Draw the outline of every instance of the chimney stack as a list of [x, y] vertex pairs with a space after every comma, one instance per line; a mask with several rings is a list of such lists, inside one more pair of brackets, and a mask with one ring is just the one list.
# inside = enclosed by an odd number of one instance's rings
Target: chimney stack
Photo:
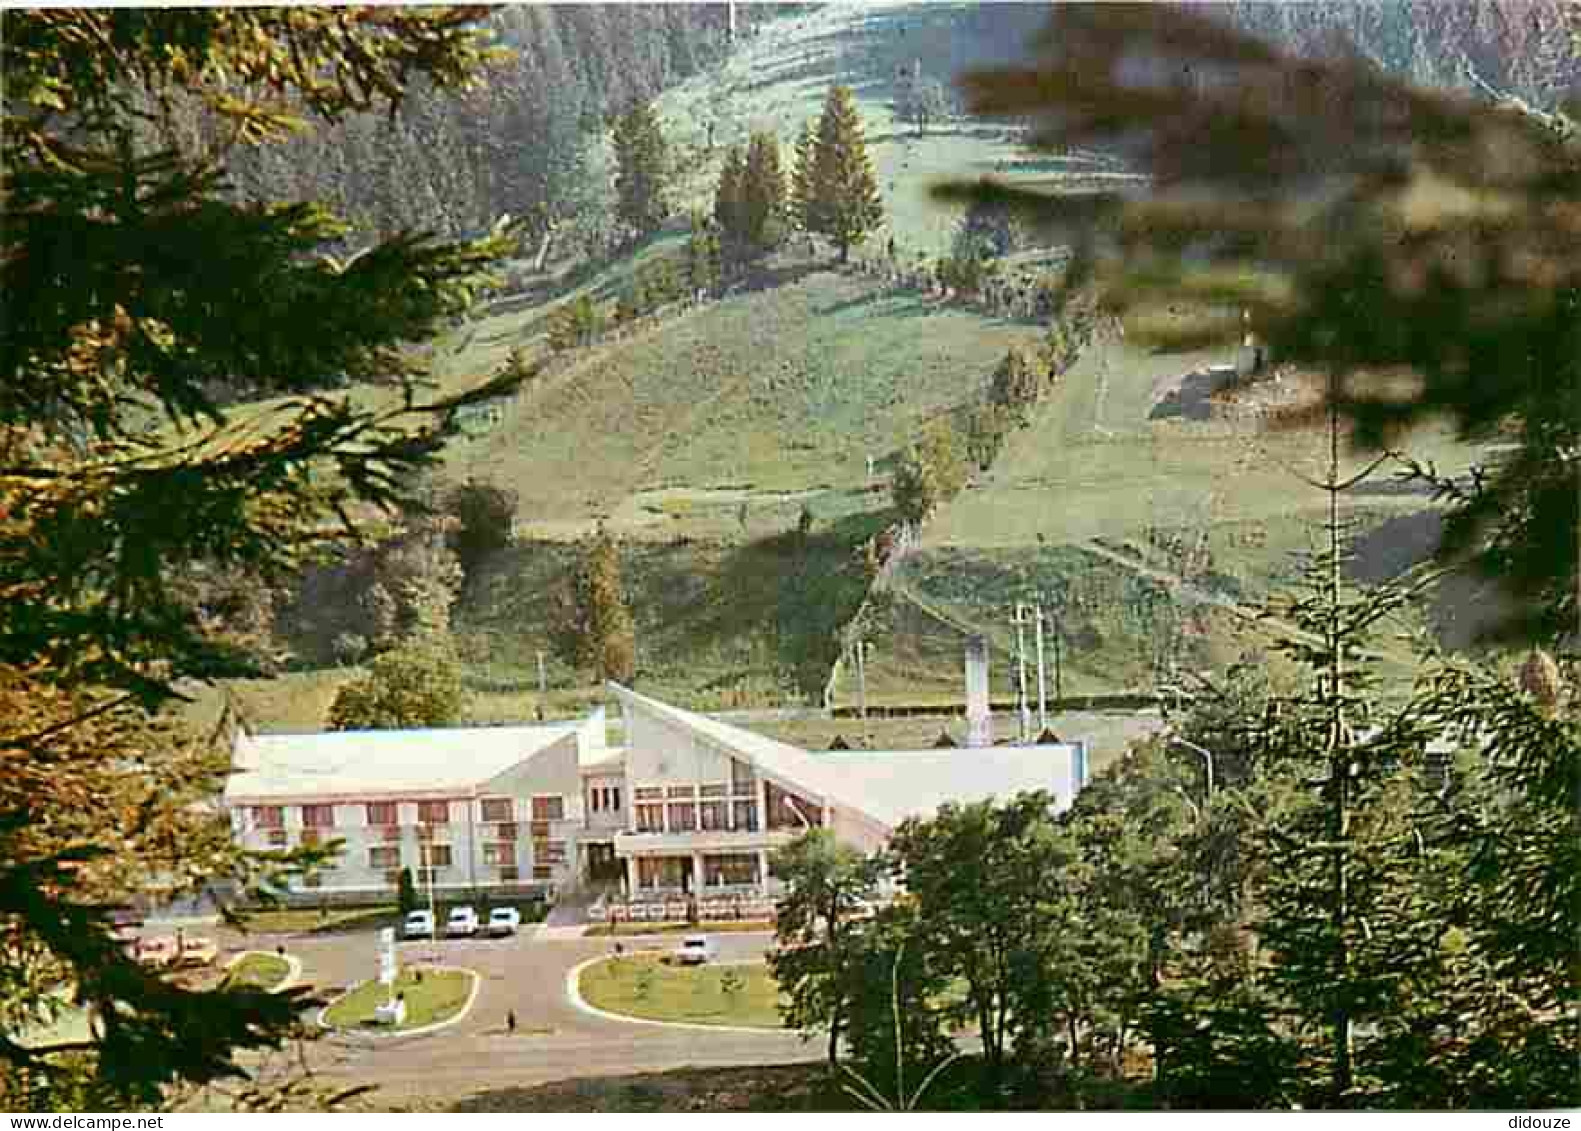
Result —
[[986, 747], [993, 745], [993, 728], [989, 700], [988, 651], [986, 637], [975, 635], [967, 639], [965, 651], [965, 685], [968, 732], [966, 745], [971, 748]]

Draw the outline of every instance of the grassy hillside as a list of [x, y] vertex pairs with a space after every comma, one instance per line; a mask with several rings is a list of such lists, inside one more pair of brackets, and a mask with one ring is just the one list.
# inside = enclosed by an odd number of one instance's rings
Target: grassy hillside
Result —
[[882, 470], [927, 420], [974, 396], [1012, 343], [1033, 337], [1034, 328], [934, 306], [911, 294], [884, 294], [868, 279], [814, 270], [781, 286], [739, 294], [678, 316], [629, 340], [589, 350], [568, 368], [522, 398], [493, 431], [456, 449], [450, 462], [453, 474], [483, 476], [519, 491], [525, 531], [549, 537], [584, 528], [593, 516], [607, 516], [620, 531], [641, 537], [720, 536], [740, 526], [740, 506], [747, 505], [747, 529], [754, 537], [790, 525], [805, 504], [820, 518], [872, 508], [865, 458], [873, 456]]
[[[569, 357], [447, 453], [446, 476], [483, 478], [519, 493], [518, 542], [469, 587], [456, 618], [479, 719], [530, 718], [553, 594], [574, 561], [570, 542], [604, 519], [622, 539], [627, 593], [636, 618], [639, 679], [645, 688], [700, 707], [755, 706], [816, 697], [838, 652], [837, 634], [868, 597], [860, 547], [889, 518], [887, 478], [896, 456], [928, 420], [973, 401], [1006, 350], [1040, 331], [884, 288], [790, 249], [729, 295]], [[987, 471], [928, 523], [921, 547], [865, 607], [863, 633], [876, 647], [867, 675], [869, 701], [959, 702], [963, 636], [986, 631], [994, 651], [994, 694], [1012, 695], [1013, 605], [1042, 591], [1058, 618], [1064, 691], [1075, 695], [1150, 687], [1161, 664], [1211, 668], [1260, 641], [1241, 632], [1244, 609], [1294, 576], [1324, 503], [1297, 476], [1321, 471], [1322, 437], [1266, 429], [1255, 415], [1212, 410], [1206, 368], [1230, 359], [1220, 352], [1168, 357], [1114, 339], [1089, 349]], [[836, 80], [854, 87], [889, 213], [889, 229], [906, 256], [939, 254], [948, 244], [955, 217], [926, 199], [933, 181], [992, 170], [1064, 171], [1074, 184], [1115, 176], [1091, 154], [1029, 160], [1005, 127], [953, 117], [920, 137], [893, 116], [897, 67], [946, 80], [964, 68], [1015, 59], [1047, 13], [1035, 5], [884, 3], [822, 8], [762, 25], [725, 64], [664, 94], [660, 111], [684, 175], [678, 206], [708, 205], [725, 148], [767, 128], [788, 144]], [[609, 262], [563, 265], [436, 344], [436, 382], [448, 392], [482, 380], [516, 347], [541, 355], [549, 316], [579, 294], [612, 305], [645, 260], [674, 251], [684, 236], [680, 219], [634, 250]], [[1363, 498], [1358, 515], [1370, 529], [1356, 576], [1383, 576], [1430, 544], [1431, 508], [1421, 495], [1381, 489]], [[242, 691], [267, 723], [315, 726], [344, 672], [305, 672]], [[1477, 454], [1438, 431], [1412, 437], [1409, 452], [1452, 471]], [[592, 693], [549, 656], [550, 713], [564, 713]], [[1451, 602], [1433, 612], [1438, 625], [1466, 625]], [[793, 534], [803, 509], [814, 519], [810, 539]], [[851, 704], [857, 692], [846, 671], [837, 698]]]

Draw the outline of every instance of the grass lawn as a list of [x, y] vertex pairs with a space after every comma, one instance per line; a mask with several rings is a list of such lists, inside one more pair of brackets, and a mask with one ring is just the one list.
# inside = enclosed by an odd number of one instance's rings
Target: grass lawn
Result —
[[245, 918], [247, 930], [260, 933], [328, 933], [366, 929], [371, 927], [395, 925], [398, 918], [398, 909], [393, 905], [380, 905], [372, 907], [331, 909], [324, 911], [313, 908], [275, 909], [248, 913]]
[[374, 1009], [393, 994], [404, 993], [407, 1007], [406, 1022], [401, 1026], [380, 1030], [397, 1032], [438, 1023], [454, 1017], [466, 1005], [476, 975], [469, 971], [450, 969], [437, 970], [408, 967], [402, 970], [394, 986], [388, 988], [375, 981], [365, 982], [325, 1011], [324, 1024], [339, 1028], [372, 1027]]
[[[587, 967], [580, 975], [580, 991], [585, 1001], [601, 1010], [647, 1019], [705, 1024], [780, 1028], [778, 988], [764, 965], [708, 965], [700, 967], [671, 966], [656, 957], [639, 956], [605, 960]], [[732, 996], [725, 993], [721, 982], [733, 972], [743, 984]]]
[[290, 965], [286, 959], [276, 954], [255, 951], [247, 953], [225, 973], [224, 984], [229, 988], [252, 988], [271, 990], [277, 987], [290, 975]]
[[584, 930], [584, 937], [597, 937], [683, 934], [698, 933], [744, 933], [773, 931], [773, 924], [769, 922], [745, 921], [736, 922], [732, 921], [723, 922], [711, 921], [704, 925], [681, 923], [636, 923], [632, 922], [596, 925]]

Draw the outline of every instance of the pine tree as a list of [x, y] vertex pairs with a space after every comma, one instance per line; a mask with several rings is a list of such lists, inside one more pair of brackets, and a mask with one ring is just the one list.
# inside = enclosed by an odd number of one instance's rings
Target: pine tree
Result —
[[[153, 715], [182, 682], [230, 675], [235, 662], [212, 644], [178, 580], [202, 564], [279, 579], [356, 514], [397, 504], [413, 471], [434, 461], [464, 398], [430, 401], [414, 349], [468, 309], [479, 274], [511, 249], [507, 231], [464, 245], [405, 235], [378, 242], [350, 263], [330, 253], [349, 230], [319, 204], [240, 196], [226, 175], [241, 150], [280, 143], [305, 123], [398, 109], [409, 83], [450, 91], [467, 83], [482, 60], [472, 10], [211, 8], [8, 10], [0, 43], [6, 88], [0, 155], [6, 222], [0, 233], [0, 289], [7, 301], [0, 355], [0, 657], [0, 923], [0, 1029], [14, 1035], [21, 1000], [41, 998], [39, 978], [66, 985], [100, 1020], [82, 1041], [26, 1047], [0, 1036], [0, 1108], [145, 1108], [177, 1101], [172, 1089], [244, 1075], [236, 1054], [278, 1047], [293, 1031], [301, 999], [226, 988], [194, 989], [135, 963], [113, 932], [92, 873], [117, 856], [121, 898], [156, 878], [177, 898], [234, 875], [249, 891], [260, 867], [211, 815], [230, 753], [193, 761]], [[272, 413], [234, 415], [212, 393], [216, 385], [279, 397]], [[370, 407], [336, 388], [374, 378], [399, 388], [387, 407]], [[153, 129], [159, 107], [189, 110], [200, 131]], [[295, 851], [272, 871], [309, 866], [311, 855]], [[503, 380], [464, 395], [492, 396], [511, 387]]]
[[743, 244], [754, 253], [772, 249], [783, 237], [785, 228], [786, 182], [782, 167], [778, 139], [774, 134], [763, 132], [752, 135], [748, 148], [742, 184], [742, 215], [741, 238]]
[[669, 194], [672, 176], [667, 144], [652, 103], [637, 102], [624, 114], [615, 119], [612, 132], [616, 164], [616, 217], [640, 238], [657, 230], [669, 216]]
[[744, 225], [745, 199], [746, 158], [739, 146], [732, 146], [726, 153], [716, 189], [713, 216], [723, 241], [728, 242], [738, 239]]
[[583, 548], [582, 556], [566, 592], [562, 593], [556, 610], [555, 643], [558, 651], [570, 665], [592, 670], [598, 679], [629, 681], [634, 673], [635, 657], [634, 621], [623, 596], [618, 548], [607, 528], [601, 524]]
[[885, 214], [851, 88], [835, 85], [830, 87], [818, 128], [806, 220], [809, 229], [829, 236], [839, 246], [841, 263], [848, 262], [850, 248], [879, 227]]
[[815, 176], [817, 137], [811, 120], [803, 122], [795, 145], [789, 186], [788, 209], [791, 222], [800, 230], [815, 231], [811, 218], [816, 214], [813, 202], [813, 185]]

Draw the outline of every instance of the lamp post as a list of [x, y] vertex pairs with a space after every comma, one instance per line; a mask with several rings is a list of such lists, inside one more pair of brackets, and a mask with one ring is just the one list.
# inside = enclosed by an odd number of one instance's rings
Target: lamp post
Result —
[[433, 851], [433, 825], [420, 826], [420, 842], [421, 856], [425, 860], [428, 884], [428, 898], [431, 933], [430, 962], [438, 962], [437, 944], [438, 926], [434, 889], [435, 867], [435, 855]]

